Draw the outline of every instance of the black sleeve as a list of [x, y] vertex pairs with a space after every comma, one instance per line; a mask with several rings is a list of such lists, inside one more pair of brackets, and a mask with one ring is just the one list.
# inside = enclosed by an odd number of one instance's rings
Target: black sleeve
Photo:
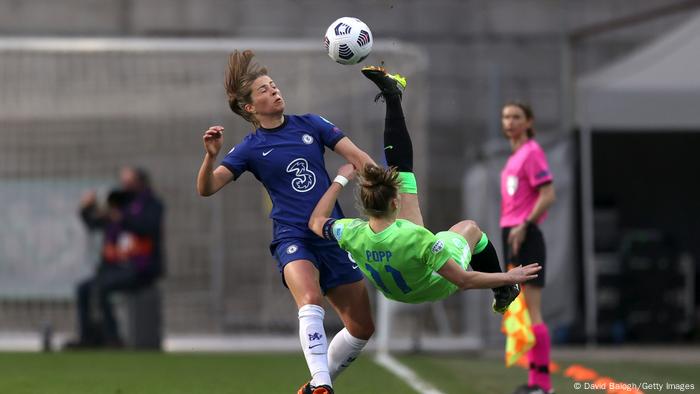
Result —
[[104, 216], [98, 214], [98, 210], [95, 204], [85, 207], [80, 210], [80, 216], [82, 220], [86, 227], [90, 230], [96, 230], [102, 228], [106, 224], [106, 220]]
[[329, 218], [324, 224], [322, 230], [323, 238], [330, 240], [336, 240], [334, 235], [333, 232], [333, 225], [336, 221], [337, 220], [333, 218]]

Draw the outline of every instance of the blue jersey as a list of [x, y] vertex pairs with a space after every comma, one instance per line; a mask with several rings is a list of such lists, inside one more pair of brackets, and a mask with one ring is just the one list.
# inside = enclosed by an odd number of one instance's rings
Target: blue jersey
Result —
[[[260, 128], [248, 135], [226, 155], [221, 164], [230, 170], [236, 180], [244, 171], [250, 171], [265, 187], [272, 201], [273, 207], [269, 217], [273, 220], [273, 245], [285, 238], [300, 238], [319, 239], [308, 227], [308, 221], [317, 203], [332, 183], [325, 167], [324, 155], [325, 147], [333, 149], [339, 140], [345, 136], [341, 130], [327, 120], [313, 113], [305, 115], [285, 115], [283, 124], [275, 129]], [[337, 202], [332, 213], [332, 218], [342, 218], [343, 214]]]

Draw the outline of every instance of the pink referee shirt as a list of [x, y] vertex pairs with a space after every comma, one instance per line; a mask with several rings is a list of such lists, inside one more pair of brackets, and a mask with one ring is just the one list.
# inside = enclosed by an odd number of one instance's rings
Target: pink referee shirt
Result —
[[[501, 174], [501, 212], [500, 227], [512, 227], [523, 223], [534, 208], [537, 199], [539, 195], [538, 187], [553, 180], [544, 151], [534, 139], [530, 139], [510, 156]], [[538, 219], [538, 225], [547, 217], [546, 213]]]

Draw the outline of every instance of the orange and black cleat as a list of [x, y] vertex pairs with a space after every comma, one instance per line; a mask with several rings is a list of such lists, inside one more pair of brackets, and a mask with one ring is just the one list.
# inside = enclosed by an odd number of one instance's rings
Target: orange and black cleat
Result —
[[313, 386], [312, 386], [310, 381], [301, 386], [297, 392], [297, 394], [312, 394], [313, 392]]
[[307, 382], [298, 390], [297, 394], [334, 394], [333, 388], [327, 385], [315, 386], [311, 385], [311, 382]]

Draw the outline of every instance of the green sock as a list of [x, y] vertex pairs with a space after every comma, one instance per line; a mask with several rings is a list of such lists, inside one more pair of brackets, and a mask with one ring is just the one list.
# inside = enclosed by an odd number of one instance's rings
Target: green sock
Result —
[[486, 233], [482, 233], [482, 237], [481, 238], [475, 246], [474, 251], [474, 255], [481, 253], [486, 247], [487, 246], [489, 241], [487, 236]]
[[411, 194], [417, 194], [417, 184], [415, 176], [412, 172], [399, 172], [399, 179], [401, 182], [399, 190], [400, 193]]

